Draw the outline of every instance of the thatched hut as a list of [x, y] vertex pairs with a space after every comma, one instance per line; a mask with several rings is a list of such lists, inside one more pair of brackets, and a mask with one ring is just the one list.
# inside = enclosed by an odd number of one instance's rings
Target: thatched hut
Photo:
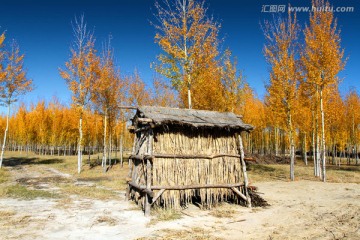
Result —
[[248, 192], [248, 186], [242, 141], [240, 133], [244, 131], [251, 131], [253, 127], [242, 122], [241, 117], [231, 113], [223, 113], [211, 111], [144, 106], [138, 108], [136, 114], [132, 120], [132, 125], [129, 129], [135, 134], [132, 154], [129, 159], [129, 172], [127, 197], [143, 205], [146, 215], [150, 214], [151, 205], [156, 204], [169, 208], [178, 208], [191, 202], [195, 199], [203, 206], [209, 208], [219, 202], [231, 199], [235, 202], [251, 206], [251, 199]]

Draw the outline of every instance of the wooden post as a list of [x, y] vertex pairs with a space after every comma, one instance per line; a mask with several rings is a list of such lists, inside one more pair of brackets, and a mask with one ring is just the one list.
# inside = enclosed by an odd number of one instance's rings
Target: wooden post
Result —
[[[152, 165], [150, 160], [148, 159], [145, 161], [147, 162], [146, 171], [146, 188], [147, 190], [151, 190], [151, 175]], [[145, 216], [150, 216], [151, 204], [151, 198], [148, 193], [147, 195], [146, 193], [145, 204]]]
[[[128, 160], [128, 165], [129, 169], [128, 178], [130, 178], [131, 176], [133, 183], [134, 181], [134, 180], [132, 168], [133, 168], [132, 160], [130, 157]], [[136, 144], [137, 146], [136, 140], [137, 142], [136, 134], [134, 134], [134, 140], [133, 144], [132, 153], [134, 156], [136, 153]], [[129, 201], [130, 197], [130, 190], [131, 186], [129, 185], [128, 185], [126, 193], [126, 197]], [[135, 168], [135, 165], [134, 166]]]
[[[152, 171], [152, 166], [151, 161], [152, 160], [148, 159], [146, 161], [146, 186], [147, 190], [151, 191], [151, 187]], [[145, 216], [150, 216], [151, 206], [152, 199], [151, 198], [148, 193], [147, 195], [146, 193], [145, 204]], [[148, 138], [149, 136], [148, 143], [148, 153], [151, 157], [153, 153], [153, 133], [151, 129], [149, 131]]]
[[245, 194], [247, 201], [247, 207], [251, 207], [251, 198], [248, 192], [248, 180], [247, 176], [246, 165], [244, 159], [244, 152], [242, 140], [241, 134], [239, 134], [238, 137], [239, 141], [239, 145], [240, 159], [242, 167], [242, 171], [244, 176], [244, 182]]
[[120, 137], [120, 164], [122, 168], [123, 166], [123, 132]]

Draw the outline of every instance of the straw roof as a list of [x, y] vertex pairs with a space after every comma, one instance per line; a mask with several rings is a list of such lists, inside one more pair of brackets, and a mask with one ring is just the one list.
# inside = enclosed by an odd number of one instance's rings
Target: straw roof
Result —
[[200, 128], [216, 128], [231, 129], [245, 131], [249, 131], [253, 129], [253, 126], [243, 123], [240, 116], [234, 114], [229, 112], [222, 113], [214, 111], [199, 110], [191, 109], [170, 108], [164, 107], [142, 106], [138, 108], [136, 115], [139, 117], [152, 119], [153, 123], [157, 126], [169, 124], [176, 125], [186, 125], [191, 127]]

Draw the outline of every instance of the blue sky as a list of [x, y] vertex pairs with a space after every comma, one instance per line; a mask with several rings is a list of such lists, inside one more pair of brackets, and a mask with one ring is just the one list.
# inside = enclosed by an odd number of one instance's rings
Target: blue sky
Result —
[[[0, 17], [0, 31], [6, 30], [7, 40], [16, 39], [25, 55], [25, 66], [28, 72], [28, 77], [33, 79], [36, 89], [19, 100], [26, 102], [35, 102], [41, 99], [49, 100], [55, 95], [64, 103], [70, 103], [70, 93], [63, 79], [59, 76], [58, 68], [63, 67], [70, 55], [69, 49], [72, 39], [71, 21], [77, 16], [84, 14], [88, 26], [94, 29], [98, 48], [110, 33], [113, 38], [112, 42], [115, 50], [115, 57], [123, 74], [131, 74], [136, 67], [145, 81], [150, 83], [154, 73], [149, 64], [155, 60], [157, 54], [161, 51], [154, 42], [155, 28], [148, 22], [153, 20], [154, 0], [127, 0], [123, 1], [107, 0], [96, 1], [74, 0], [37, 0], [1, 0]], [[265, 93], [264, 83], [268, 80], [268, 68], [262, 53], [264, 38], [259, 24], [265, 20], [272, 18], [272, 13], [261, 11], [264, 5], [287, 5], [289, 1], [279, 0], [250, 0], [246, 1], [224, 0], [207, 0], [208, 13], [222, 24], [221, 35], [225, 40], [222, 45], [222, 49], [229, 48], [238, 59], [238, 68], [242, 69], [250, 85], [257, 93], [261, 99]], [[350, 13], [337, 13], [338, 24], [341, 29], [342, 45], [345, 49], [345, 54], [349, 59], [345, 69], [340, 75], [343, 79], [340, 89], [342, 94], [353, 88], [360, 89], [359, 72], [360, 51], [358, 42], [360, 38], [360, 5], [358, 0], [339, 0], [330, 2], [335, 6], [349, 6], [354, 7], [355, 11]], [[293, 6], [311, 6], [311, 1], [290, 1]], [[308, 20], [308, 13], [298, 13], [300, 24], [304, 25]]]

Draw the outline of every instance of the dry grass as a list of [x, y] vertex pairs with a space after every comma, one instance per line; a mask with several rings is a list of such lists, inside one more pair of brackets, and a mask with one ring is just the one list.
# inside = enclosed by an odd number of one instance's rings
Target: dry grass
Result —
[[[126, 183], [125, 178], [129, 171], [127, 162], [121, 167], [118, 159], [116, 165], [111, 166], [106, 173], [100, 165], [88, 164], [88, 156], [84, 156], [83, 160], [84, 164], [82, 170], [80, 174], [77, 173], [77, 156], [69, 156], [67, 157], [62, 157], [63, 162], [56, 164], [51, 166], [62, 172], [67, 173], [75, 177], [77, 181], [94, 182], [97, 186], [101, 186], [113, 189], [114, 190], [126, 190]], [[97, 155], [92, 155], [90, 162], [92, 163], [97, 160]], [[114, 160], [111, 161], [114, 163]]]
[[178, 211], [174, 209], [165, 209], [157, 207], [158, 208], [154, 208], [151, 213], [152, 214], [152, 218], [148, 225], [154, 225], [160, 222], [177, 220], [182, 218], [182, 214]]
[[105, 223], [106, 225], [113, 226], [117, 225], [118, 222], [117, 219], [113, 218], [109, 216], [99, 216], [92, 225]]
[[61, 188], [61, 193], [68, 195], [75, 195], [79, 196], [83, 198], [97, 199], [102, 200], [112, 199], [117, 197], [116, 193], [110, 190], [97, 187], [93, 186], [79, 186], [71, 184], [59, 184], [61, 185], [57, 185]]
[[72, 198], [67, 196], [63, 196], [62, 198], [56, 200], [56, 206], [57, 210], [59, 208], [64, 209], [68, 209], [73, 206], [73, 200]]
[[13, 216], [17, 214], [16, 213], [14, 210], [0, 210], [0, 220], [7, 220], [8, 218]]
[[10, 176], [7, 170], [3, 168], [1, 168], [0, 171], [0, 184], [5, 183], [8, 181]]
[[[94, 164], [98, 158], [97, 154], [91, 156], [90, 163], [87, 155], [83, 155], [83, 164], [82, 171], [79, 175], [77, 172], [77, 156], [56, 156], [58, 155], [50, 156], [51, 155], [41, 156], [30, 153], [27, 156], [24, 151], [21, 155], [19, 152], [5, 152], [5, 156], [10, 159], [9, 164], [16, 165], [26, 164], [27, 165], [36, 167], [38, 165], [46, 165], [49, 167], [54, 168], [61, 172], [69, 174], [75, 178], [75, 181], [83, 181], [94, 182], [98, 186], [102, 186], [110, 188], [114, 190], [124, 190], [126, 187], [125, 177], [127, 176], [129, 170], [128, 168], [127, 159], [124, 159], [124, 166], [121, 167], [117, 158], [117, 164], [108, 169], [108, 171], [104, 173], [103, 168], [99, 165]], [[1, 169], [0, 174], [0, 184], [2, 179], [7, 180], [6, 170]], [[115, 163], [113, 159], [111, 163]], [[101, 160], [101, 154], [99, 154], [100, 158]]]
[[[72, 178], [65, 178], [61, 177], [49, 178], [44, 177], [27, 179], [19, 179], [19, 184], [0, 189], [0, 197], [13, 197], [25, 199], [33, 199], [37, 197], [59, 197], [59, 194], [52, 193], [40, 190], [30, 190], [25, 187], [40, 183], [50, 183], [60, 188], [60, 191], [64, 198], [69, 199], [67, 196], [76, 195], [87, 198], [100, 199], [102, 200], [115, 198], [117, 195], [113, 190], [124, 190], [126, 187], [125, 177], [128, 172], [127, 163], [124, 164], [124, 167], [120, 167], [119, 164], [112, 166], [105, 174], [102, 167], [87, 164], [87, 156], [84, 156], [84, 165], [80, 174], [77, 173], [77, 156], [41, 156], [30, 154], [26, 157], [25, 153], [21, 154], [17, 152], [7, 152], [8, 166], [26, 165], [36, 171], [42, 173], [44, 170], [43, 166], [55, 169], [63, 173], [71, 174]], [[0, 173], [0, 182], [8, 181], [9, 175], [8, 171], [2, 169]], [[97, 155], [93, 155], [91, 161], [97, 160]], [[82, 185], [75, 183], [85, 183]], [[48, 175], [48, 172], [43, 173]]]
[[28, 225], [32, 222], [32, 217], [29, 215], [21, 215], [19, 216], [12, 216], [8, 219], [7, 219], [6, 223], [3, 224], [6, 226], [11, 226], [24, 227]]
[[4, 187], [0, 189], [0, 197], [9, 197], [22, 199], [27, 200], [32, 200], [38, 198], [57, 198], [61, 197], [56, 193], [42, 190], [36, 190], [28, 189], [27, 187], [17, 184], [16, 185], [12, 185]]
[[[290, 172], [289, 165], [277, 164], [262, 165], [258, 164], [251, 164], [248, 168], [248, 173], [250, 181], [256, 185], [256, 182], [273, 181], [290, 181]], [[352, 166], [345, 165], [337, 166], [329, 164], [327, 166], [327, 181], [337, 183], [360, 183], [360, 165], [358, 166], [350, 165]], [[319, 178], [314, 176], [314, 171], [312, 162], [309, 162], [308, 167], [301, 160], [297, 160], [295, 167], [295, 180], [302, 180], [319, 181]]]
[[161, 236], [150, 237], [142, 238], [137, 238], [143, 240], [148, 239], [153, 240], [157, 239], [162, 240], [176, 239], [189, 240], [221, 240], [224, 238], [221, 238], [213, 236], [213, 232], [207, 230], [202, 228], [196, 227], [194, 227], [190, 229], [177, 230], [171, 229], [165, 229], [161, 230]]
[[212, 216], [219, 218], [232, 218], [236, 216], [237, 211], [234, 210], [237, 208], [239, 208], [229, 204], [223, 203], [222, 203], [215, 208], [211, 210], [209, 214]]

